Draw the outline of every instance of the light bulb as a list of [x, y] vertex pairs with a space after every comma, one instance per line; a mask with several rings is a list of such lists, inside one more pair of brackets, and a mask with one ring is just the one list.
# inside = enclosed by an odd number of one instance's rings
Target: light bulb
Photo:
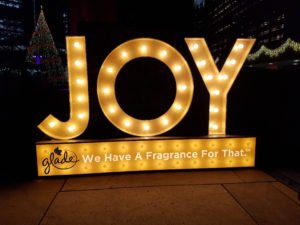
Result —
[[188, 87], [184, 84], [180, 85], [179, 85], [178, 89], [181, 91], [185, 91], [187, 88]]
[[130, 127], [131, 126], [131, 122], [128, 120], [126, 120], [125, 119], [124, 124], [126, 127]]
[[105, 88], [103, 88], [103, 92], [106, 96], [107, 95], [110, 93], [110, 89], [107, 87]]
[[167, 56], [167, 52], [168, 51], [164, 50], [160, 52], [160, 56], [163, 57]]
[[78, 113], [78, 118], [81, 119], [83, 119], [85, 117], [85, 113], [80, 113], [79, 115]]
[[112, 67], [108, 67], [107, 70], [108, 73], [113, 73], [113, 68]]
[[145, 131], [149, 131], [150, 129], [150, 125], [148, 124], [143, 124], [143, 128]]
[[194, 43], [191, 48], [193, 50], [195, 50], [199, 48], [199, 45], [196, 43]]
[[49, 123], [49, 125], [51, 128], [55, 127], [57, 123], [54, 121], [53, 121]]
[[215, 107], [211, 106], [213, 107], [210, 107], [210, 112], [217, 113], [219, 112], [219, 108]]
[[179, 65], [175, 65], [174, 67], [175, 71], [181, 71], [182, 67]]
[[125, 51], [123, 51], [122, 50], [121, 55], [123, 58], [127, 58], [128, 57], [128, 53]]
[[215, 123], [211, 123], [210, 126], [212, 129], [217, 130], [218, 130], [219, 126]]
[[113, 114], [113, 113], [117, 112], [116, 111], [115, 107], [110, 107], [109, 110], [109, 112]]
[[220, 94], [220, 90], [216, 89], [217, 90], [213, 90], [212, 93], [214, 95], [219, 95]]
[[68, 127], [68, 131], [71, 132], [75, 131], [76, 127], [73, 125]]
[[79, 85], [83, 85], [84, 84], [84, 80], [79, 78], [77, 80], [76, 78], [76, 83]]
[[142, 45], [140, 49], [142, 53], [148, 52], [147, 51], [148, 49], [146, 45]]
[[84, 98], [85, 97], [81, 95], [77, 97], [78, 102], [83, 102]]
[[235, 59], [231, 59], [230, 61], [229, 59], [229, 64], [231, 65], [235, 65], [236, 64], [236, 60]]
[[166, 118], [162, 119], [163, 126], [164, 125], [168, 125], [169, 124], [169, 120]]
[[181, 110], [182, 109], [182, 105], [178, 104], [175, 104], [175, 109], [177, 110]]
[[74, 42], [73, 46], [78, 49], [79, 49], [81, 48], [81, 44], [80, 43], [76, 41], [77, 42]]
[[79, 67], [82, 65], [81, 61], [80, 60], [76, 60], [75, 63], [76, 66]]
[[202, 60], [200, 61], [199, 61], [196, 63], [198, 67], [201, 67], [206, 65], [206, 60]]
[[205, 75], [204, 78], [206, 80], [212, 80], [213, 79], [213, 75], [209, 74], [207, 75]]
[[239, 49], [243, 49], [244, 48], [244, 44], [240, 44], [236, 47]]
[[228, 79], [228, 75], [226, 74], [220, 74], [218, 77], [219, 80], [227, 80]]

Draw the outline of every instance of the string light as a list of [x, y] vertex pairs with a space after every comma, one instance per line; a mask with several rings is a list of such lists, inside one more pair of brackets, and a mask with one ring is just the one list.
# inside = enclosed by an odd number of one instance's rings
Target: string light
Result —
[[289, 38], [282, 44], [282, 45], [277, 48], [273, 49], [270, 49], [268, 48], [264, 45], [261, 46], [259, 50], [252, 54], [249, 54], [248, 58], [248, 61], [254, 61], [256, 60], [263, 55], [267, 56], [271, 58], [276, 58], [286, 52], [286, 50], [290, 49], [294, 51], [295, 52], [300, 52], [300, 43], [294, 41]]

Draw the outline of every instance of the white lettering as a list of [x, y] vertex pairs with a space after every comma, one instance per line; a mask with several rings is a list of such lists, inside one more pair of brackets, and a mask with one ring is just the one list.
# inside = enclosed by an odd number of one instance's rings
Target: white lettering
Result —
[[136, 157], [135, 155], [135, 160], [143, 160], [143, 159], [140, 152], [137, 152]]
[[82, 160], [83, 158], [84, 163], [92, 163], [94, 156], [95, 155], [82, 155]]
[[201, 150], [200, 154], [202, 156], [200, 157], [205, 157], [214, 158], [218, 157], [218, 152], [216, 151]]
[[227, 149], [220, 150], [223, 152], [223, 156], [226, 157], [246, 157], [246, 154], [244, 150], [243, 149], [239, 150], [232, 150], [228, 149]]
[[130, 161], [131, 159], [131, 155], [129, 154], [116, 154], [106, 153], [104, 157], [105, 162], [111, 162], [126, 161]]

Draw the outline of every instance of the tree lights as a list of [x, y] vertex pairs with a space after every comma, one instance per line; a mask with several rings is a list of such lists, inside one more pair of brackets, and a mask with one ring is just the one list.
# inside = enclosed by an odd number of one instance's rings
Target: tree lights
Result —
[[64, 74], [64, 70], [59, 53], [56, 47], [51, 33], [47, 23], [42, 9], [41, 9], [36, 26], [31, 38], [29, 46], [27, 50], [26, 63], [27, 68], [31, 73], [40, 72], [44, 76], [43, 78], [56, 85], [63, 81], [64, 83], [66, 80]]
[[265, 55], [271, 58], [275, 58], [278, 57], [285, 52], [286, 52], [287, 49], [290, 49], [294, 51], [295, 52], [300, 52], [300, 43], [294, 41], [289, 38], [282, 44], [282, 45], [277, 48], [273, 49], [270, 49], [263, 45], [261, 46], [259, 50], [252, 54], [249, 54], [248, 59], [248, 61], [254, 61], [263, 55]]

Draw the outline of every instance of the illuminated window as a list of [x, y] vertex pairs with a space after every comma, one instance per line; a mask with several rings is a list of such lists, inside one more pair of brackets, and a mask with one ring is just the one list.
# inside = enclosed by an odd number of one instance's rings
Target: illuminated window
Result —
[[4, 1], [0, 1], [0, 6], [3, 6], [11, 8], [17, 8], [17, 9], [21, 8], [22, 4], [22, 0], [8, 0]]

